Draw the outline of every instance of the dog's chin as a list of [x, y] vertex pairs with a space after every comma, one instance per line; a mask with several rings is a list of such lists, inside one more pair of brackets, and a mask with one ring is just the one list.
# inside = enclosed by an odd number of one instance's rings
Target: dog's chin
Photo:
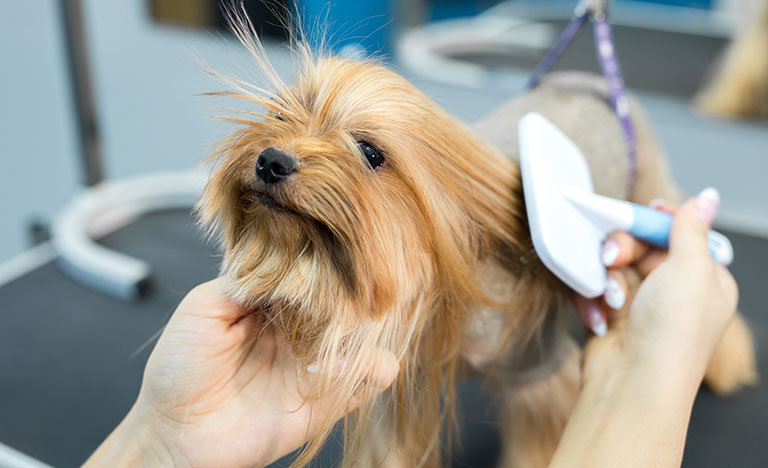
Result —
[[[324, 258], [326, 262], [320, 262], [330, 267], [326, 277], [337, 276], [340, 282], [350, 291], [354, 291], [356, 287], [355, 269], [351, 254], [329, 226], [296, 208], [282, 199], [282, 193], [271, 194], [267, 191], [254, 190], [244, 193], [241, 200], [244, 204], [243, 221], [248, 228], [240, 232], [244, 241], [239, 247], [249, 249], [256, 245], [263, 252], [276, 252], [284, 256], [284, 266], [289, 268], [303, 250]], [[235, 277], [249, 276], [249, 272], [236, 272]]]
[[303, 225], [303, 232], [312, 231], [324, 238], [333, 237], [332, 230], [322, 222], [309, 215], [289, 201], [284, 200], [281, 194], [273, 194], [263, 190], [253, 190], [245, 196], [244, 200], [247, 212], [259, 219], [260, 217], [269, 218], [272, 224], [277, 223], [287, 223], [285, 227]]
[[249, 215], [259, 217], [268, 217], [274, 219], [285, 219], [286, 222], [296, 222], [302, 219], [311, 221], [307, 216], [298, 209], [285, 201], [277, 194], [272, 194], [265, 190], [250, 190], [243, 194], [241, 201], [243, 207]]
[[288, 209], [274, 198], [270, 195], [265, 193], [257, 192], [255, 195], [256, 201], [268, 209], [272, 209], [280, 211], [294, 211]]

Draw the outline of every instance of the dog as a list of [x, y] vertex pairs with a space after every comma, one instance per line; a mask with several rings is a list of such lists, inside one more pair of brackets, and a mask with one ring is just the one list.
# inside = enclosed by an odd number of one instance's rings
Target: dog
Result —
[[[677, 192], [656, 139], [637, 102], [631, 103], [637, 135], [637, 180], [633, 192], [627, 195], [627, 145], [600, 78], [577, 74], [553, 75], [537, 88], [508, 102], [471, 129], [453, 118], [401, 76], [372, 59], [350, 60], [315, 51], [300, 40], [292, 45], [298, 66], [294, 83], [284, 83], [273, 70], [247, 18], [236, 15], [234, 32], [251, 52], [268, 86], [260, 86], [225, 77], [234, 90], [214, 94], [238, 98], [258, 109], [225, 117], [239, 126], [212, 157], [215, 165], [197, 209], [203, 224], [220, 237], [224, 253], [221, 271], [232, 297], [258, 314], [288, 342], [303, 370], [314, 367], [317, 377], [305, 398], [317, 398], [333, 384], [339, 410], [367, 388], [359, 381], [376, 350], [391, 352], [399, 361], [399, 375], [388, 391], [349, 417], [344, 465], [371, 467], [444, 467], [445, 442], [454, 423], [455, 379], [471, 374], [486, 376], [501, 397], [502, 467], [544, 467], [550, 461], [579, 390], [580, 351], [567, 328], [572, 313], [568, 289], [544, 267], [534, 252], [528, 228], [517, 156], [517, 120], [531, 109], [544, 114], [570, 136], [587, 156], [598, 193], [643, 203], [660, 196], [675, 202]], [[754, 364], [748, 330], [739, 317], [712, 361], [729, 360], [706, 377], [723, 393], [734, 390], [754, 379]], [[296, 461], [299, 466], [309, 463], [335, 424], [326, 420]]]

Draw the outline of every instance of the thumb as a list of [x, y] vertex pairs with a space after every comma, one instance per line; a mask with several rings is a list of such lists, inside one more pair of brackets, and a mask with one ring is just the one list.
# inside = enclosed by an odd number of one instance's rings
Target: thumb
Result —
[[707, 243], [707, 236], [718, 209], [720, 197], [716, 189], [712, 188], [706, 188], [698, 196], [689, 200], [678, 209], [674, 219], [670, 235], [670, 257], [684, 257], [705, 255], [709, 256], [709, 249]]

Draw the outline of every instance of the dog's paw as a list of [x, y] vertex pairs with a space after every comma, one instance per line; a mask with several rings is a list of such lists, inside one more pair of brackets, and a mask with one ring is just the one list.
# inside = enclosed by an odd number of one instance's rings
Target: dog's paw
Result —
[[722, 396], [730, 394], [746, 386], [755, 384], [757, 380], [756, 362], [754, 346], [750, 332], [746, 323], [741, 315], [737, 314], [727, 329], [721, 341], [713, 354], [706, 371], [704, 379], [707, 386], [716, 394]]

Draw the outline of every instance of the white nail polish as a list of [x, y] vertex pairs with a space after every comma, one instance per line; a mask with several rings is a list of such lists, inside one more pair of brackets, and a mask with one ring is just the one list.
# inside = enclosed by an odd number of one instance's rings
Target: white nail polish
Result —
[[590, 301], [586, 307], [586, 322], [594, 334], [598, 336], [604, 336], [607, 331], [607, 324], [596, 301]]
[[601, 260], [604, 266], [611, 266], [617, 259], [619, 255], [619, 247], [614, 241], [608, 240], [603, 246], [601, 250]]
[[626, 300], [626, 294], [619, 284], [617, 280], [611, 277], [608, 277], [606, 283], [606, 290], [604, 295], [606, 303], [612, 308], [617, 310], [622, 308]]
[[720, 200], [720, 196], [718, 190], [712, 187], [703, 189], [698, 195], [697, 198], [711, 202], [715, 205], [719, 205]]
[[602, 321], [592, 326], [591, 329], [596, 336], [601, 337], [605, 336], [607, 332], [607, 325], [605, 321]]

